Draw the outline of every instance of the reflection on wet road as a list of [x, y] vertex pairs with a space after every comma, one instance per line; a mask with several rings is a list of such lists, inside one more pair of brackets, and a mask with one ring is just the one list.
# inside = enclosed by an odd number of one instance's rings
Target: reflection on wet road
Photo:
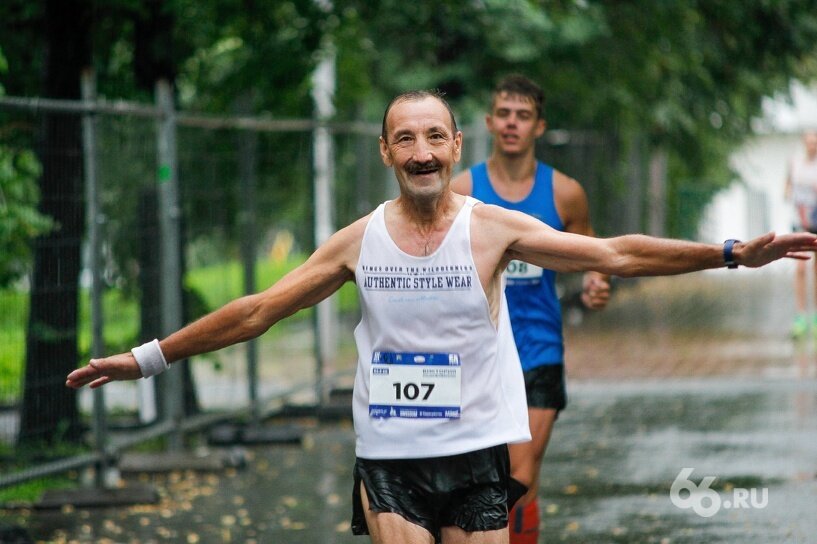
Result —
[[[663, 280], [638, 285], [633, 296], [623, 291], [609, 310], [568, 331], [569, 406], [560, 417], [546, 456], [540, 488], [541, 542], [602, 543], [817, 543], [817, 348], [815, 339], [793, 344], [786, 336], [790, 317], [786, 287], [758, 276], [754, 284], [707, 279], [694, 289], [676, 289]], [[303, 446], [252, 447], [247, 468], [200, 474], [188, 472], [138, 478], [158, 485], [162, 492], [162, 504], [118, 509], [75, 510], [68, 508], [58, 512], [0, 511], [0, 519], [24, 524], [37, 539], [58, 542], [154, 542], [361, 543], [369, 540], [349, 534], [354, 436], [349, 423], [319, 425], [312, 423]], [[669, 493], [685, 468], [693, 469], [685, 483], [696, 488], [711, 477], [710, 491], [693, 496], [680, 491], [674, 504]]]
[[[543, 527], [542, 541], [598, 542], [817, 542], [817, 520], [814, 515], [817, 480], [817, 381], [793, 379], [754, 380], [710, 379], [607, 384], [587, 383], [573, 386], [571, 408], [557, 427], [546, 458], [540, 492]], [[707, 518], [697, 514], [693, 508], [680, 509], [670, 501], [670, 488], [682, 469], [687, 467], [695, 469], [689, 479], [698, 486], [705, 476], [716, 477], [710, 487], [718, 493], [722, 508]], [[767, 488], [767, 504], [763, 504], [763, 488]], [[741, 501], [745, 488], [751, 500]]]
[[[814, 507], [817, 498], [817, 381], [790, 377], [766, 379], [677, 379], [620, 383], [584, 382], [571, 386], [571, 408], [562, 415], [546, 458], [540, 490], [543, 529], [540, 542], [604, 543], [815, 542], [817, 529]], [[248, 468], [212, 474], [185, 473], [141, 478], [159, 484], [164, 494], [161, 506], [120, 509], [35, 513], [28, 518], [32, 533], [43, 540], [88, 542], [225, 542], [360, 543], [367, 539], [350, 536], [349, 523], [353, 434], [348, 425], [312, 427], [303, 447], [254, 447]], [[668, 496], [673, 482], [684, 467], [695, 469], [689, 479], [697, 486], [705, 476], [716, 477], [711, 486], [719, 495], [722, 508], [708, 518], [674, 505]], [[725, 507], [743, 488], [754, 493], [740, 509]], [[765, 487], [768, 504], [760, 502]]]

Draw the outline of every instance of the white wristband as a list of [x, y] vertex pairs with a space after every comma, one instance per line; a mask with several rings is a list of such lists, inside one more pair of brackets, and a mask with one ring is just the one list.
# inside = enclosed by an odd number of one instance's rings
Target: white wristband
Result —
[[143, 377], [147, 378], [161, 373], [168, 369], [169, 365], [166, 360], [160, 348], [158, 339], [154, 340], [132, 349], [131, 351], [139, 367]]

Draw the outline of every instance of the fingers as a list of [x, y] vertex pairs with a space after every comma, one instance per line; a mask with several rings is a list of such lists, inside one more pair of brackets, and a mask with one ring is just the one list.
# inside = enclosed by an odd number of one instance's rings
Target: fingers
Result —
[[798, 260], [806, 260], [810, 258], [810, 254], [817, 251], [817, 236], [811, 233], [794, 233], [775, 236], [773, 232], [764, 235], [749, 241], [743, 246], [740, 264], [753, 268], [763, 266], [773, 261], [783, 258], [788, 258]]
[[77, 389], [89, 384], [92, 389], [116, 380], [134, 380], [142, 377], [141, 371], [132, 355], [129, 352], [100, 359], [93, 359], [84, 367], [72, 371], [67, 377], [66, 386]]
[[803, 261], [811, 259], [811, 255], [807, 253], [799, 252], [789, 252], [783, 257], [796, 260], [803, 260]]
[[80, 388], [99, 376], [99, 371], [91, 365], [85, 365], [87, 366], [72, 371], [67, 377], [66, 386], [73, 388]]
[[597, 282], [601, 286], [598, 288], [586, 288], [581, 297], [583, 303], [588, 309], [597, 310], [604, 308], [607, 304], [610, 298], [609, 289], [609, 285], [604, 282]]
[[591, 299], [585, 303], [587, 307], [593, 310], [598, 310], [603, 309], [607, 305], [609, 301], [609, 297], [600, 296], [596, 297], [589, 298]]
[[800, 232], [798, 233], [794, 233], [777, 236], [773, 242], [773, 243], [778, 244], [776, 243], [787, 245], [798, 245], [812, 250], [817, 248], [817, 235], [806, 232]]
[[103, 376], [103, 377], [96, 380], [90, 383], [89, 388], [94, 389], [113, 381], [112, 377], [107, 376]]

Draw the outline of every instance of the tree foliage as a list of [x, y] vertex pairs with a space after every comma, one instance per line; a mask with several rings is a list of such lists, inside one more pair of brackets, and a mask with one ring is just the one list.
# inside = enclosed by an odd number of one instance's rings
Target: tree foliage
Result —
[[[482, 117], [494, 82], [508, 72], [521, 72], [543, 84], [547, 98], [546, 115], [550, 127], [600, 134], [605, 153], [594, 174], [592, 204], [597, 230], [609, 234], [621, 194], [627, 190], [628, 174], [657, 151], [668, 156], [669, 234], [690, 236], [705, 201], [733, 177], [727, 166], [727, 155], [748, 135], [764, 96], [787, 91], [791, 78], [812, 79], [817, 72], [817, 0], [664, 0], [652, 3], [638, 0], [442, 0], [438, 1], [368, 0], [71, 0], [77, 10], [67, 9], [65, 0], [6, 0], [0, 3], [0, 34], [10, 70], [0, 76], [8, 94], [78, 98], [79, 67], [90, 62], [96, 70], [100, 95], [152, 102], [152, 84], [158, 76], [176, 80], [179, 107], [196, 111], [282, 117], [312, 116], [311, 75], [321, 55], [334, 51], [337, 62], [337, 119], [379, 121], [388, 98], [405, 89], [435, 87], [445, 90], [463, 122]], [[44, 213], [54, 216], [71, 201], [75, 209], [55, 226], [81, 233], [79, 132], [76, 118], [65, 141], [73, 143], [70, 175], [25, 151], [59, 137], [57, 122], [6, 138], [8, 127], [1, 126], [0, 169], [0, 287], [14, 280], [27, 258], [27, 241], [49, 229], [48, 220], [34, 210], [38, 195], [32, 181], [39, 176]], [[275, 202], [275, 213], [259, 214], [263, 221], [288, 219], [301, 234], [309, 231], [310, 144], [308, 136], [280, 135], [259, 142], [258, 201]], [[233, 133], [213, 132], [208, 139], [179, 135], [183, 196], [187, 211], [213, 206], [186, 187], [203, 188], [221, 196], [217, 206], [228, 229], [236, 232], [240, 214], [237, 164], [215, 158], [234, 154], [239, 144]], [[136, 254], [130, 211], [109, 215], [120, 220], [121, 229], [111, 225], [109, 241], [124, 277], [138, 270], [125, 261]], [[102, 196], [114, 205], [134, 201], [141, 184], [154, 183], [152, 164], [135, 159], [115, 190]], [[189, 214], [188, 229], [214, 239], [210, 216]], [[76, 323], [67, 317], [55, 329], [65, 346], [75, 342], [70, 330]], [[345, 172], [353, 171], [360, 147], [346, 145]], [[59, 359], [71, 366], [73, 356], [40, 355], [38, 360]], [[53, 263], [55, 252], [42, 247], [41, 262]], [[141, 128], [139, 145], [149, 140], [152, 127]], [[78, 240], [70, 258], [79, 273]], [[132, 158], [124, 153], [109, 160], [129, 163]], [[74, 312], [70, 304], [57, 304], [66, 315]], [[58, 8], [66, 20], [48, 14]], [[55, 54], [65, 57], [69, 62], [54, 62]], [[48, 80], [59, 71], [61, 81]]]
[[[100, 92], [113, 97], [150, 99], [150, 90], [139, 82], [164, 66], [173, 66], [182, 107], [200, 111], [263, 114], [279, 117], [301, 117], [311, 115], [310, 76], [321, 51], [330, 43], [336, 52], [338, 72], [337, 118], [379, 121], [384, 103], [395, 93], [408, 88], [437, 87], [447, 92], [463, 120], [480, 118], [494, 82], [505, 73], [518, 70], [541, 82], [546, 89], [548, 122], [551, 127], [591, 130], [613, 136], [620, 148], [621, 164], [613, 165], [612, 182], [600, 184], [606, 190], [621, 191], [629, 149], [643, 140], [649, 151], [660, 148], [669, 154], [671, 192], [691, 188], [709, 194], [732, 179], [724, 158], [748, 133], [763, 96], [786, 91], [791, 77], [810, 78], [816, 72], [817, 4], [814, 0], [743, 0], [668, 0], [660, 2], [583, 0], [502, 0], [421, 2], [348, 0], [325, 2], [294, 0], [269, 3], [250, 0], [153, 0], [149, 2], [117, 0], [95, 3], [93, 40]], [[15, 94], [29, 88], [42, 62], [35, 34], [41, 30], [41, 4], [11, 0], [3, 7], [9, 37], [7, 48], [17, 66], [31, 66], [12, 82]], [[171, 39], [158, 51], [145, 55], [145, 21], [161, 21], [173, 19]], [[303, 182], [279, 186], [279, 198], [296, 198], [303, 193]], [[671, 224], [674, 233], [687, 232], [690, 227]], [[285, 157], [294, 149], [281, 149]]]
[[28, 150], [16, 151], [4, 146], [0, 146], [0, 289], [9, 286], [28, 272], [31, 260], [30, 241], [35, 237], [49, 231], [53, 226], [53, 221], [38, 212], [39, 190], [36, 182], [40, 172], [40, 166], [34, 154]]
[[[53, 225], [52, 221], [38, 212], [39, 193], [37, 179], [40, 173], [40, 166], [32, 151], [16, 149], [0, 144], [0, 289], [7, 287], [28, 272], [31, 260], [30, 240], [50, 230]], [[5, 72], [7, 68], [5, 59], [0, 49], [0, 72]], [[0, 85], [0, 97], [4, 90]], [[0, 130], [11, 130], [8, 127]]]
[[[517, 70], [542, 83], [547, 95], [546, 114], [551, 127], [594, 130], [615, 136], [621, 147], [622, 160], [602, 186], [614, 192], [623, 182], [628, 148], [645, 139], [649, 149], [665, 149], [670, 158], [670, 198], [677, 198], [679, 190], [710, 194], [733, 178], [726, 165], [728, 155], [750, 132], [751, 118], [759, 113], [762, 97], [787, 90], [792, 77], [814, 78], [817, 47], [817, 3], [812, 0], [748, 0], [736, 3], [728, 0], [604, 1], [554, 1], [550, 2], [489, 0], [476, 2], [406, 3], [395, 0], [374, 3], [354, 0], [335, 3], [343, 19], [340, 43], [349, 45], [339, 55], [356, 57], [340, 65], [353, 67], [354, 92], [339, 96], [350, 103], [368, 96], [365, 86], [386, 96], [410, 87], [437, 87], [446, 91], [464, 118], [476, 117], [485, 109], [492, 84], [503, 74]], [[690, 234], [697, 219], [693, 217], [669, 217], [672, 234]]]

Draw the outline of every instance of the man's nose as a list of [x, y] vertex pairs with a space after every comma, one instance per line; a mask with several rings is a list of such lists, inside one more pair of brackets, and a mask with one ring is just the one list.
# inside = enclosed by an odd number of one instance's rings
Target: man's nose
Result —
[[424, 163], [432, 160], [433, 156], [431, 151], [431, 147], [428, 141], [424, 138], [418, 138], [415, 143], [413, 151], [413, 157], [412, 157], [415, 162]]

